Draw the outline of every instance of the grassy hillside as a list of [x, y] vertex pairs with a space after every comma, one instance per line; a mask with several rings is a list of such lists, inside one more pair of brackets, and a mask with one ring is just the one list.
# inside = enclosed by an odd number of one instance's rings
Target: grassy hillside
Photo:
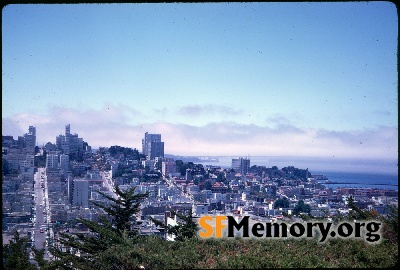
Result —
[[155, 237], [146, 237], [141, 239], [136, 249], [127, 249], [123, 246], [115, 246], [112, 251], [102, 255], [100, 259], [114, 270], [113, 265], [122, 269], [134, 269], [141, 265], [148, 269], [216, 269], [221, 268], [226, 269], [249, 268], [253, 269], [260, 268], [335, 267], [368, 268], [395, 267], [398, 263], [398, 246], [385, 241], [380, 244], [371, 245], [364, 241], [352, 239], [346, 240], [330, 240], [322, 244], [312, 240], [265, 240], [225, 239], [221, 240], [211, 239], [206, 240], [192, 239], [182, 242], [168, 242]]

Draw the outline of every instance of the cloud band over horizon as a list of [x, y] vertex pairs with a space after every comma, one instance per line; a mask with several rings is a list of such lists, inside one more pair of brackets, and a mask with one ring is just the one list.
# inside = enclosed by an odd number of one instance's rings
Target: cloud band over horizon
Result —
[[[204, 125], [192, 125], [189, 121], [183, 122], [159, 121], [142, 121], [146, 116], [127, 106], [105, 105], [101, 110], [91, 109], [78, 109], [55, 107], [50, 108], [46, 114], [22, 113], [2, 118], [2, 135], [21, 136], [27, 132], [29, 126], [35, 126], [37, 131], [37, 142], [40, 147], [48, 142], [55, 143], [56, 136], [64, 133], [66, 124], [71, 124], [71, 133], [75, 133], [93, 148], [106, 147], [117, 145], [134, 148], [141, 150], [141, 142], [145, 132], [161, 134], [162, 139], [165, 143], [165, 153], [169, 154], [189, 156], [248, 156], [296, 156], [353, 158], [398, 159], [398, 128], [383, 125], [371, 128], [338, 131], [321, 128], [302, 127], [294, 121], [281, 116], [266, 117], [266, 123], [254, 124], [239, 123], [231, 120], [223, 121], [219, 120], [213, 121], [212, 114], [223, 111], [227, 107], [221, 106], [207, 105], [210, 116]], [[199, 107], [194, 106], [189, 108], [180, 108], [181, 113], [187, 112], [191, 118], [200, 111]]]

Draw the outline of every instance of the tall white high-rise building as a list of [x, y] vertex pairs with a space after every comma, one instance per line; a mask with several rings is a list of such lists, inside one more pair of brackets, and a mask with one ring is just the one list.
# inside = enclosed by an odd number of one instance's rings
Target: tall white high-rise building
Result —
[[46, 167], [48, 171], [53, 171], [58, 170], [58, 166], [59, 166], [58, 160], [59, 158], [57, 154], [47, 154], [46, 161]]
[[146, 131], [144, 139], [142, 141], [142, 154], [146, 155], [147, 159], [149, 160], [153, 160], [157, 157], [159, 157], [163, 158], [164, 156], [164, 142], [161, 142], [161, 134], [150, 134]]
[[162, 174], [166, 176], [171, 173], [177, 173], [176, 162], [172, 160], [167, 160], [169, 161], [163, 161], [162, 164]]
[[89, 203], [89, 184], [87, 180], [83, 179], [74, 179], [73, 182], [73, 196], [72, 201], [73, 205], [78, 206], [84, 207], [88, 207]]
[[232, 170], [233, 168], [235, 172], [244, 175], [249, 172], [250, 168], [250, 159], [244, 158], [240, 158], [236, 159], [232, 159]]
[[32, 126], [29, 126], [29, 128], [28, 133], [24, 134], [23, 138], [24, 140], [24, 145], [27, 150], [29, 154], [35, 154], [36, 138], [36, 128]]
[[60, 160], [59, 164], [60, 170], [61, 168], [64, 172], [69, 171], [69, 156], [65, 154], [61, 154], [60, 156]]

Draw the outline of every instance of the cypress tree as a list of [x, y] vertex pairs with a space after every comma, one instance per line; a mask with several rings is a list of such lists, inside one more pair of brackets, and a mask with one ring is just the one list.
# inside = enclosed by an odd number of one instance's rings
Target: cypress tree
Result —
[[170, 208], [171, 213], [179, 218], [178, 222], [177, 223], [179, 224], [172, 226], [173, 225], [168, 225], [160, 221], [150, 217], [151, 221], [152, 221], [158, 226], [160, 226], [165, 229], [167, 233], [175, 235], [175, 240], [178, 241], [184, 241], [187, 239], [193, 238], [197, 236], [198, 228], [199, 230], [198, 225], [197, 223], [193, 221], [193, 214], [191, 210], [188, 215], [184, 215], [175, 211]]
[[29, 262], [29, 249], [27, 244], [28, 240], [26, 237], [20, 237], [18, 232], [16, 229], [14, 233], [14, 238], [7, 244], [3, 245], [2, 255], [3, 259], [3, 269], [16, 269], [33, 270], [37, 268]]
[[108, 269], [112, 264], [112, 262], [105, 263], [100, 259], [114, 247], [121, 245], [127, 248], [133, 248], [134, 241], [139, 234], [132, 228], [134, 217], [139, 211], [140, 202], [147, 197], [149, 193], [141, 194], [135, 194], [135, 187], [134, 187], [123, 192], [117, 185], [115, 192], [118, 197], [115, 198], [97, 190], [97, 192], [112, 202], [108, 205], [95, 202], [92, 203], [103, 209], [111, 220], [110, 222], [104, 214], [98, 221], [94, 221], [80, 218], [76, 219], [88, 228], [89, 232], [71, 233], [61, 233], [59, 242], [68, 250], [64, 251], [59, 247], [53, 247], [49, 249], [56, 259], [51, 262], [51, 267], [59, 269]]

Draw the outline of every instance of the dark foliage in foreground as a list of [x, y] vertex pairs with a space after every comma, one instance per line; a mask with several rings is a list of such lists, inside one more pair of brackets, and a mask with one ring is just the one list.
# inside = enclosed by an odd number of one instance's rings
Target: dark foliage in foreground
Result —
[[[249, 268], [253, 269], [266, 268], [313, 268], [320, 267], [369, 268], [394, 267], [398, 266], [398, 213], [397, 208], [393, 208], [391, 213], [384, 218], [371, 211], [365, 211], [358, 209], [350, 199], [350, 205], [352, 209], [347, 218], [373, 219], [384, 223], [382, 234], [383, 238], [379, 243], [371, 244], [366, 241], [358, 239], [330, 239], [323, 243], [319, 243], [317, 239], [246, 239], [242, 238], [228, 239], [200, 239], [192, 232], [198, 227], [186, 217], [181, 216], [182, 222], [173, 227], [165, 227], [170, 233], [174, 233], [179, 241], [167, 241], [155, 236], [140, 236], [132, 228], [132, 219], [126, 217], [127, 212], [130, 218], [137, 212], [140, 201], [147, 195], [135, 194], [133, 189], [124, 192], [118, 189], [119, 199], [108, 198], [114, 203], [103, 208], [112, 217], [112, 223], [105, 218], [97, 222], [80, 219], [91, 231], [86, 234], [63, 234], [62, 243], [71, 249], [64, 251], [52, 247], [51, 252], [57, 259], [49, 262], [43, 261], [43, 252], [35, 250], [36, 260], [42, 269], [78, 269], [115, 270], [148, 269], [237, 269]], [[3, 245], [3, 265], [8, 269], [34, 269], [28, 260], [25, 241], [16, 234], [14, 240], [8, 245]]]
[[184, 241], [188, 239], [196, 237], [199, 229], [197, 223], [193, 221], [192, 210], [188, 215], [184, 215], [173, 210], [174, 209], [169, 209], [173, 215], [175, 215], [179, 218], [177, 223], [179, 223], [177, 225], [173, 226], [165, 224], [153, 218], [149, 219], [156, 225], [161, 227], [165, 229], [167, 233], [172, 234], [175, 236], [175, 241]]
[[[172, 242], [163, 240], [157, 237], [141, 236], [134, 241], [129, 240], [114, 244], [105, 251], [99, 251], [95, 256], [95, 263], [83, 259], [79, 262], [71, 256], [69, 263], [66, 259], [48, 264], [40, 269], [74, 269], [70, 262], [74, 261], [74, 266], [78, 269], [96, 269], [105, 270], [118, 269], [122, 270], [139, 269], [141, 265], [146, 269], [235, 269], [284, 268], [326, 268], [369, 268], [394, 267], [398, 265], [398, 246], [386, 240], [374, 245], [361, 240], [350, 239], [346, 240], [332, 239], [322, 244], [314, 240], [296, 240], [292, 239], [288, 240], [244, 239], [240, 238], [219, 240], [213, 239], [203, 240], [194, 238], [181, 242]], [[33, 269], [27, 267], [23, 269]]]
[[35, 266], [29, 262], [29, 251], [27, 243], [29, 239], [20, 237], [18, 232], [16, 230], [14, 233], [14, 237], [9, 244], [3, 246], [2, 252], [3, 262], [3, 269], [24, 269], [26, 270], [35, 269]]

